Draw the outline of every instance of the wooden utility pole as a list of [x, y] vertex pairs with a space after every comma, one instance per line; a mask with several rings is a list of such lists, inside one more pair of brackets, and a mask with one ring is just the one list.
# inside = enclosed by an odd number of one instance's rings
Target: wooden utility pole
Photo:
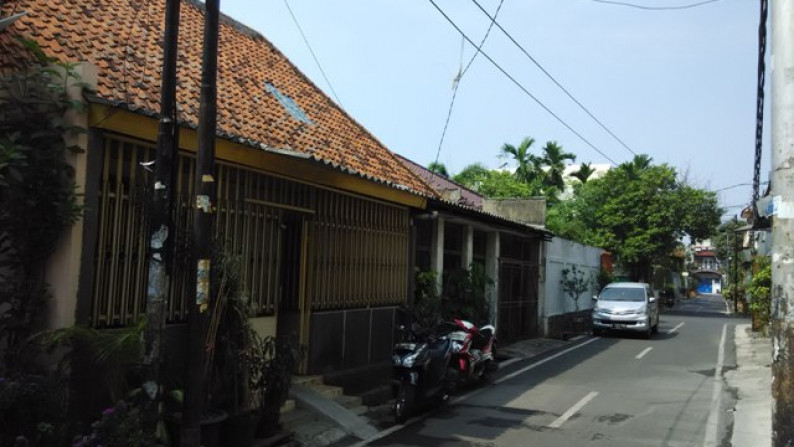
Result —
[[143, 425], [145, 434], [153, 440], [156, 435], [157, 423], [160, 417], [159, 410], [161, 398], [160, 371], [163, 351], [162, 334], [165, 324], [165, 306], [168, 296], [171, 261], [170, 250], [173, 231], [171, 221], [172, 176], [173, 162], [178, 152], [176, 117], [175, 118], [176, 66], [176, 56], [178, 45], [178, 33], [180, 9], [180, 0], [167, 0], [165, 15], [164, 48], [160, 105], [160, 111], [151, 212], [149, 217], [150, 239], [148, 259], [149, 269], [146, 310], [146, 325], [144, 335], [144, 353], [143, 362], [144, 384]]
[[772, 432], [773, 447], [794, 446], [794, 364], [794, 162], [794, 62], [794, 0], [776, 0], [771, 2], [771, 41], [772, 45], [771, 60], [771, 85], [772, 193], [777, 204], [773, 220], [772, 241], [772, 300], [771, 317], [773, 352], [772, 371], [773, 375], [772, 390], [773, 397]]
[[210, 281], [211, 275], [212, 231], [213, 217], [216, 206], [215, 157], [215, 145], [217, 116], [216, 93], [219, 21], [219, 0], [207, 0], [205, 4], [205, 19], [201, 93], [201, 101], [199, 110], [198, 147], [194, 188], [193, 233], [192, 241], [196, 271], [195, 302], [191, 304], [189, 314], [188, 365], [183, 414], [181, 437], [181, 447], [198, 447], [200, 443], [200, 419], [204, 405], [205, 389], [204, 378], [205, 348], [205, 340], [211, 306]]

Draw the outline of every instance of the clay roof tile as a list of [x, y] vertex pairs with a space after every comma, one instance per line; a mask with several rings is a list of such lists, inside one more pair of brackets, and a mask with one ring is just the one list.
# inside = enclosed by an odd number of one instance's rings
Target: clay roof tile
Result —
[[[220, 135], [236, 141], [247, 141], [251, 147], [259, 148], [264, 144], [312, 154], [314, 159], [332, 162], [368, 178], [409, 188], [417, 193], [436, 196], [435, 191], [404, 165], [379, 141], [331, 100], [262, 35], [225, 16], [221, 19], [218, 66], [218, 130]], [[97, 65], [99, 78], [97, 96], [102, 99], [140, 113], [153, 114], [158, 110], [165, 0], [150, 0], [144, 4], [131, 0], [97, 0], [89, 7], [76, 8], [71, 0], [10, 0], [2, 3], [2, 16], [8, 15], [12, 10], [29, 12], [0, 35], [0, 54], [14, 51], [16, 55], [5, 56], [20, 62], [19, 46], [13, 43], [13, 34], [36, 39], [51, 56], [72, 62], [86, 60]], [[180, 121], [190, 127], [196, 128], [200, 93], [204, 6], [196, 0], [183, 0], [179, 38], [177, 99], [180, 104]], [[269, 82], [302, 109], [312, 124], [298, 123], [265, 88], [265, 82]]]

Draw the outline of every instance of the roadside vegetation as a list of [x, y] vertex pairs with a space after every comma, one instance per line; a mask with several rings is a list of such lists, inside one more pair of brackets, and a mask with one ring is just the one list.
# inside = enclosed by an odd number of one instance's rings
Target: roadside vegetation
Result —
[[584, 163], [570, 181], [570, 190], [563, 199], [562, 193], [567, 188], [563, 176], [565, 164], [576, 160], [576, 155], [566, 151], [556, 142], [550, 141], [536, 151], [535, 139], [527, 137], [518, 145], [505, 144], [498, 153], [512, 170], [488, 169], [479, 163], [470, 165], [451, 177], [457, 182], [489, 198], [516, 198], [545, 197], [547, 201], [547, 227], [558, 235], [585, 244], [600, 247], [613, 253], [618, 263], [633, 280], [651, 281], [654, 266], [664, 264], [686, 236], [695, 241], [705, 239], [715, 234], [722, 212], [714, 192], [695, 187], [673, 167], [666, 164], [655, 164], [648, 155], [637, 155], [631, 160], [611, 169], [598, 178], [593, 178], [592, 164]]

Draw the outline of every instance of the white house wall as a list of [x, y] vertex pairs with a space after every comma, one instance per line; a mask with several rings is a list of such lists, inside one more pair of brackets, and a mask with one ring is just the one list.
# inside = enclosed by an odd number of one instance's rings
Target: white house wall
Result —
[[597, 285], [596, 278], [600, 268], [602, 249], [577, 243], [564, 238], [554, 237], [552, 241], [546, 243], [546, 260], [544, 292], [542, 295], [543, 303], [542, 307], [543, 311], [542, 315], [544, 332], [548, 335], [548, 321], [549, 317], [575, 311], [575, 302], [563, 292], [561, 283], [562, 275], [562, 270], [576, 266], [578, 270], [586, 271], [592, 278], [589, 291], [582, 293], [578, 300], [579, 311], [592, 308], [592, 296], [596, 294]]

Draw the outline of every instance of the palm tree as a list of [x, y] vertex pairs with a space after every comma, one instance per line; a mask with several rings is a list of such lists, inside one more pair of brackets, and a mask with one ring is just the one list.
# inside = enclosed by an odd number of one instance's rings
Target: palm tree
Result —
[[565, 167], [565, 160], [575, 161], [576, 154], [564, 152], [562, 147], [555, 141], [548, 141], [542, 149], [543, 151], [542, 163], [547, 170], [545, 184], [548, 186], [554, 186], [559, 190], [564, 190], [564, 185], [563, 175]]
[[595, 173], [595, 169], [591, 165], [590, 163], [583, 163], [578, 171], [571, 174], [574, 177], [581, 181], [582, 184], [585, 184], [591, 176]]
[[635, 155], [632, 161], [621, 164], [620, 167], [622, 169], [626, 172], [629, 178], [637, 178], [641, 172], [647, 169], [651, 166], [652, 158], [645, 154], [638, 154], [640, 155]]
[[534, 138], [526, 137], [522, 141], [518, 147], [506, 143], [502, 146], [500, 157], [507, 158], [512, 158], [516, 164], [516, 169], [514, 175], [517, 179], [527, 183], [531, 183], [541, 175], [543, 171], [540, 168], [541, 162], [540, 158], [530, 153], [530, 148], [535, 142]]

